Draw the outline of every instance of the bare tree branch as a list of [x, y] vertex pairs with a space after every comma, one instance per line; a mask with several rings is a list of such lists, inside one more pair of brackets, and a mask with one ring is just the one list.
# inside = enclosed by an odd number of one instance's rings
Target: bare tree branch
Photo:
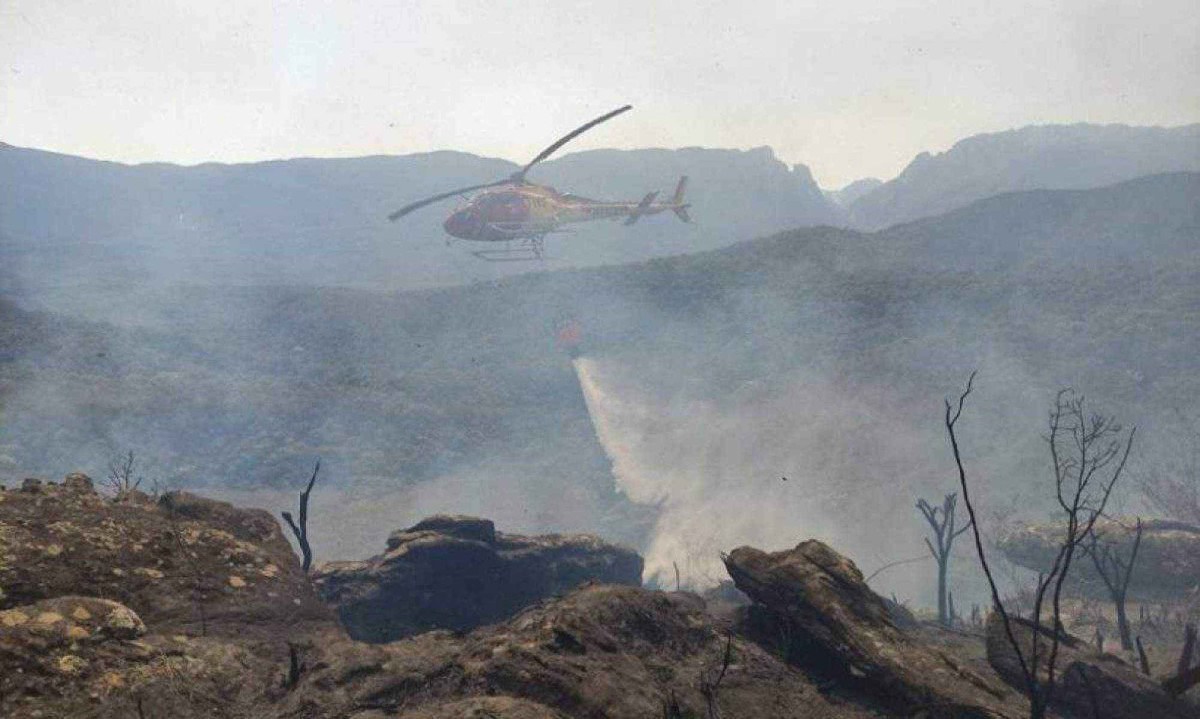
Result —
[[927, 561], [931, 558], [923, 555], [916, 557], [898, 560], [885, 564], [866, 577], [864, 582], [868, 583], [876, 576], [886, 570], [894, 567], [916, 562]]
[[[1002, 620], [1006, 636], [1017, 658], [1030, 700], [1030, 719], [1043, 719], [1051, 704], [1056, 686], [1056, 664], [1063, 635], [1061, 597], [1063, 585], [1070, 571], [1075, 552], [1093, 531], [1098, 518], [1102, 516], [1128, 460], [1136, 430], [1132, 429], [1122, 444], [1123, 429], [1111, 418], [1096, 414], [1086, 415], [1084, 398], [1067, 388], [1058, 392], [1048, 419], [1049, 434], [1045, 438], [1050, 448], [1056, 501], [1065, 514], [1066, 524], [1064, 536], [1049, 572], [1038, 576], [1032, 618], [1032, 640], [1027, 654], [1015, 637], [1012, 627], [1013, 622], [1002, 602], [990, 567], [987, 561], [961, 458], [955, 427], [972, 387], [973, 373], [955, 408], [948, 399], [945, 403], [945, 422], [958, 471], [964, 502], [971, 518], [977, 554], [993, 595], [993, 603]], [[1044, 679], [1041, 674], [1042, 611], [1049, 591], [1052, 624], [1047, 630], [1049, 646]]]
[[[1023, 674], [1029, 681], [1032, 676], [1023, 653], [1012, 629], [1012, 623], [1000, 597], [999, 591], [986, 556], [974, 507], [971, 502], [967, 479], [955, 430], [958, 421], [961, 416], [966, 398], [970, 395], [977, 372], [973, 371], [969, 377], [965, 390], [960, 394], [955, 411], [949, 400], [945, 400], [945, 415], [944, 419], [958, 473], [963, 499], [969, 515], [978, 558], [990, 588], [995, 610], [1000, 614], [1007, 637], [1015, 652]], [[1030, 684], [1031, 691], [1035, 688]]]
[[108, 462], [108, 473], [105, 483], [113, 492], [116, 497], [121, 498], [139, 488], [144, 479], [136, 474], [136, 456], [132, 449], [124, 455], [115, 457]]

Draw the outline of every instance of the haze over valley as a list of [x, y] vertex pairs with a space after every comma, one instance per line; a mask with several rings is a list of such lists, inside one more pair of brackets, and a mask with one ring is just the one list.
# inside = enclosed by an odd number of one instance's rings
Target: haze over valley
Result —
[[[1170, 411], [1195, 412], [1200, 305], [1200, 125], [1168, 129], [1070, 125], [967, 138], [945, 154], [918, 157], [902, 174], [841, 205], [821, 191], [803, 166], [788, 168], [768, 150], [597, 150], [565, 155], [538, 168], [536, 180], [587, 196], [633, 198], [689, 174], [694, 226], [657, 216], [630, 227], [604, 223], [553, 237], [544, 264], [487, 264], [440, 240], [443, 211], [433, 207], [396, 226], [383, 219], [398, 204], [445, 187], [503, 177], [515, 164], [458, 153], [227, 165], [119, 165], [6, 146], [0, 149], [1, 199], [0, 472], [51, 476], [82, 467], [99, 473], [113, 455], [132, 448], [159, 482], [269, 507], [284, 506], [316, 455], [328, 477], [313, 523], [320, 559], [365, 556], [378, 542], [378, 526], [399, 526], [436, 511], [479, 514], [520, 532], [591, 531], [644, 552], [647, 580], [665, 582], [675, 562], [698, 587], [720, 579], [718, 552], [742, 543], [785, 548], [801, 535], [826, 538], [868, 567], [922, 550], [911, 504], [916, 495], [941, 495], [953, 482], [940, 414], [941, 401], [978, 367], [980, 411], [966, 430], [984, 504], [1008, 505], [1041, 482], [1044, 408], [1056, 389], [1071, 384], [1141, 428], [1150, 448]], [[928, 581], [898, 572], [882, 586], [924, 600]], [[561, 345], [559, 332], [569, 322], [580, 329], [578, 358]]]
[[1193, 0], [728, 2], [343, 0], [236, 3], [0, 1], [0, 718], [27, 719], [1192, 719], [1200, 716], [1200, 45], [1200, 6]]

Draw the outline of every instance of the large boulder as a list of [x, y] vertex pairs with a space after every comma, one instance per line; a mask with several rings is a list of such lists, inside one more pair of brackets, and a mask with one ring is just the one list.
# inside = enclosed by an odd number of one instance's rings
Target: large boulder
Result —
[[[880, 714], [844, 697], [827, 696], [820, 683], [750, 640], [731, 635], [688, 597], [633, 587], [592, 584], [532, 608], [503, 623], [479, 628], [467, 635], [434, 631], [381, 646], [345, 641], [315, 646], [308, 661], [314, 668], [276, 711], [276, 716], [354, 716], [359, 719], [401, 716], [407, 719], [444, 719], [467, 717], [506, 719], [635, 719], [718, 716], [724, 719], [866, 719]], [[719, 713], [709, 714], [706, 687]], [[312, 701], [323, 704], [320, 712], [311, 711]], [[352, 714], [369, 707], [373, 714]]]
[[327, 563], [318, 568], [313, 577], [321, 596], [336, 608], [344, 626], [354, 638], [375, 642], [386, 642], [433, 629], [465, 630], [504, 619], [529, 606], [590, 581], [612, 584], [640, 585], [643, 563], [638, 553], [589, 535], [547, 535], [531, 537], [498, 533], [490, 520], [467, 517], [437, 515], [387, 537], [387, 552], [364, 561]]
[[0, 609], [81, 593], [110, 598], [132, 609], [153, 630], [182, 634], [278, 637], [302, 631], [307, 624], [328, 624], [334, 618], [315, 593], [276, 521], [266, 511], [245, 509], [183, 492], [168, 493], [156, 501], [140, 493], [129, 493], [119, 501], [97, 495], [86, 475], [75, 473], [62, 484], [26, 481], [22, 490], [0, 491]]
[[[1143, 520], [1143, 531], [1129, 588], [1129, 598], [1144, 600], [1167, 600], [1183, 598], [1200, 589], [1200, 527], [1169, 520]], [[1065, 529], [1061, 523], [1028, 523], [1011, 526], [997, 542], [1000, 549], [1010, 561], [1035, 572], [1045, 572], [1050, 567], [1061, 544]], [[1065, 590], [1072, 594], [1107, 599], [1107, 592], [1089, 557], [1077, 553]], [[1135, 536], [1136, 518], [1121, 518], [1117, 520], [1101, 519], [1095, 527], [1099, 541], [1110, 544], [1123, 557], [1130, 557]]]
[[65, 596], [0, 610], [0, 715], [8, 719], [29, 719], [55, 717], [91, 717], [95, 719], [127, 719], [131, 717], [174, 717], [179, 719], [268, 716], [265, 709], [273, 696], [281, 694], [277, 678], [286, 662], [286, 651], [274, 657], [232, 637], [197, 637], [151, 633], [133, 610], [117, 602], [93, 597]]
[[157, 500], [135, 490], [111, 499], [98, 495], [87, 475], [73, 473], [62, 484], [26, 479], [18, 490], [0, 490], [0, 717], [63, 717], [267, 717], [283, 694], [290, 647], [345, 640], [331, 612], [321, 603], [274, 518], [260, 510], [247, 510], [187, 493], [170, 493]]
[[[1062, 715], [1086, 719], [1102, 716], [1106, 719], [1186, 719], [1196, 717], [1196, 709], [1168, 696], [1157, 682], [1113, 655], [1097, 652], [1084, 642], [1070, 635], [1062, 634], [1055, 664], [1057, 680], [1051, 708]], [[993, 612], [987, 623], [987, 660], [1005, 681], [1022, 692], [1026, 691], [1025, 680], [1018, 657], [1012, 646], [1000, 615]], [[1030, 621], [1011, 617], [1010, 626], [1028, 664], [1032, 648], [1033, 628]], [[1042, 681], [1046, 680], [1049, 644], [1052, 636], [1048, 630], [1042, 629], [1039, 645], [1038, 674]]]
[[975, 671], [948, 654], [914, 640], [895, 625], [886, 602], [868, 587], [854, 563], [819, 541], [809, 540], [790, 550], [768, 553], [749, 547], [739, 547], [724, 559], [735, 585], [754, 602], [747, 619], [749, 632], [777, 643], [791, 661], [855, 693], [873, 698], [887, 711], [909, 716], [938, 706], [945, 716], [968, 717], [1018, 717], [1022, 712], [1020, 699], [1000, 682]]

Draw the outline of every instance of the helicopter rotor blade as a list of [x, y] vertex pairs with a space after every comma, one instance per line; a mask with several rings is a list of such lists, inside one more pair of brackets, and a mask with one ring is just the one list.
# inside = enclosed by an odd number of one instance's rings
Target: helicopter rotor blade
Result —
[[559, 139], [540, 153], [522, 169], [513, 175], [514, 180], [523, 181], [526, 173], [535, 165], [547, 158], [571, 140], [599, 124], [607, 121], [631, 109], [633, 105], [626, 105], [588, 122]]
[[388, 215], [389, 220], [394, 221], [416, 210], [454, 196], [464, 193], [510, 183], [512, 180], [506, 179], [489, 183], [461, 188], [439, 194], [407, 205]]

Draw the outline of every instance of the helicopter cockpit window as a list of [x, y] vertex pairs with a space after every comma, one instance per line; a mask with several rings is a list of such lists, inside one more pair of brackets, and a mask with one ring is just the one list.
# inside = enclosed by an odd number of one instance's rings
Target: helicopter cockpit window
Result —
[[480, 202], [481, 209], [492, 221], [501, 222], [515, 222], [522, 221], [527, 217], [529, 205], [527, 201], [520, 193], [512, 192], [503, 192], [489, 195]]

